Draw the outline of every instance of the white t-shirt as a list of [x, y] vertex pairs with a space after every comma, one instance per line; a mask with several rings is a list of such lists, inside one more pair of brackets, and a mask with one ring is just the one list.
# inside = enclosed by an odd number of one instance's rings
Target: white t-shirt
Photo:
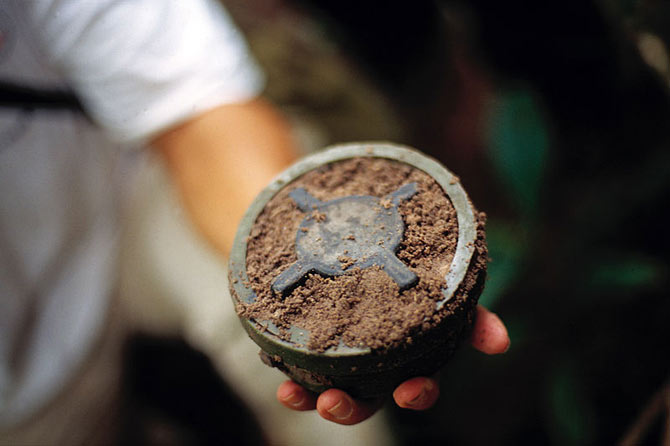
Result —
[[123, 192], [126, 159], [133, 153], [122, 148], [138, 147], [152, 135], [217, 105], [247, 100], [259, 94], [263, 79], [238, 32], [217, 2], [205, 0], [5, 0], [0, 2], [0, 80], [37, 88], [74, 88], [95, 124], [76, 111], [22, 110], [0, 106], [0, 428], [21, 421], [51, 399], [81, 365], [104, 321], [108, 299], [113, 290], [116, 273], [119, 205]]

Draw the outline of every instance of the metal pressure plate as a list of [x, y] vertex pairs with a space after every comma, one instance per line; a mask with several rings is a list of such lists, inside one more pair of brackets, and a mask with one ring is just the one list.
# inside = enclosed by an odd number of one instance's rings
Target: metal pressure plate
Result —
[[385, 197], [379, 198], [371, 196], [350, 196], [322, 202], [313, 197], [303, 188], [294, 189], [289, 195], [303, 212], [307, 214], [297, 231], [295, 246], [298, 260], [276, 278], [272, 286], [275, 291], [281, 293], [294, 287], [307, 273], [314, 272], [327, 276], [341, 275], [354, 268], [364, 269], [373, 266], [380, 266], [396, 282], [401, 289], [405, 289], [417, 282], [417, 276], [394, 255], [402, 239], [405, 226], [397, 208], [398, 204], [414, 195], [417, 191], [417, 183], [408, 183]]

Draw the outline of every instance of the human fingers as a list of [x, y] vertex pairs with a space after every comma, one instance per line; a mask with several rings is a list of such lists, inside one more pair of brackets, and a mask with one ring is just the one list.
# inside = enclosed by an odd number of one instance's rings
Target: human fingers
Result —
[[[488, 354], [497, 354], [506, 352], [510, 345], [510, 340], [505, 326], [498, 316], [482, 306], [478, 306], [476, 320], [473, 329], [471, 342], [476, 349]], [[439, 387], [437, 382], [431, 378], [417, 377], [404, 382], [397, 387], [393, 394], [394, 399], [400, 407], [418, 410], [424, 410], [432, 407], [439, 397]]]
[[488, 354], [498, 354], [506, 352], [510, 346], [510, 339], [506, 327], [499, 317], [480, 305], [477, 308], [477, 313], [475, 322], [472, 333], [471, 342], [474, 348]]
[[[278, 400], [285, 406], [294, 410], [311, 410], [315, 408], [323, 418], [339, 424], [357, 424], [374, 414], [381, 404], [377, 401], [357, 401], [341, 390], [331, 389], [321, 394], [318, 398], [313, 394], [292, 381], [286, 381], [278, 388], [277, 395]], [[510, 339], [505, 326], [498, 316], [481, 306], [478, 305], [476, 318], [472, 333], [471, 342], [476, 349], [488, 354], [497, 354], [506, 352], [510, 345]], [[400, 407], [418, 410], [424, 410], [433, 406], [439, 395], [439, 387], [436, 381], [430, 378], [422, 377], [417, 377], [406, 381], [397, 387], [393, 394], [394, 399]]]
[[337, 389], [328, 389], [319, 396], [316, 404], [316, 408], [321, 417], [338, 424], [347, 425], [353, 425], [361, 422], [373, 415], [382, 406], [382, 400], [374, 400], [370, 401], [356, 400], [351, 397], [346, 393]]
[[439, 385], [434, 379], [425, 377], [415, 377], [400, 384], [393, 393], [393, 397], [397, 405], [402, 408], [417, 410], [424, 410], [433, 406], [439, 397]]
[[308, 391], [301, 386], [291, 380], [287, 380], [278, 387], [276, 395], [279, 402], [287, 408], [298, 411], [304, 411], [316, 409], [316, 395]]

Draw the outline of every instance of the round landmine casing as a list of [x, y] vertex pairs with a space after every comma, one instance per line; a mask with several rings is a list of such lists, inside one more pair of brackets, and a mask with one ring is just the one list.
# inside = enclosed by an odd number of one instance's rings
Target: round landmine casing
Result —
[[[442, 297], [436, 304], [435, 313], [443, 312], [449, 301], [450, 313], [410, 343], [386, 349], [374, 350], [364, 347], [352, 347], [341, 343], [322, 352], [307, 349], [309, 333], [301, 327], [289, 327], [290, 338], [280, 336], [278, 327], [271, 322], [240, 317], [241, 322], [251, 338], [261, 347], [261, 358], [269, 365], [279, 368], [292, 379], [312, 391], [320, 392], [330, 388], [339, 388], [356, 397], [367, 398], [388, 394], [401, 382], [411, 377], [432, 375], [447, 361], [461, 341], [468, 336], [474, 319], [476, 304], [483, 287], [486, 269], [485, 249], [476, 249], [484, 243], [483, 224], [456, 177], [438, 162], [410, 148], [386, 143], [355, 143], [336, 146], [302, 159], [279, 175], [261, 192], [248, 209], [238, 229], [231, 254], [229, 270], [231, 296], [236, 306], [254, 303], [256, 296], [247, 277], [247, 242], [252, 227], [268, 202], [281, 190], [306, 173], [327, 164], [359, 157], [383, 158], [409, 165], [426, 173], [438, 183], [455, 209], [458, 223], [458, 240], [451, 264], [446, 274]], [[386, 272], [402, 289], [413, 284], [417, 277], [395, 257], [393, 251], [400, 241], [395, 239], [402, 235], [403, 227], [395, 206], [415, 193], [414, 184], [407, 184], [389, 195], [382, 209], [376, 209], [382, 200], [367, 196], [355, 196], [320, 202], [301, 189], [296, 189], [289, 194], [304, 212], [325, 210], [334, 217], [327, 223], [306, 217], [296, 235], [296, 249], [298, 260], [275, 279], [272, 289], [279, 294], [294, 286], [306, 273], [313, 272], [328, 275], [345, 274], [328, 260], [328, 255], [343, 249], [341, 233], [336, 230], [348, 221], [347, 210], [365, 220], [365, 225], [356, 219], [357, 237], [350, 237], [360, 242], [347, 245], [347, 252], [356, 252], [351, 266], [362, 268], [372, 265], [383, 265]], [[373, 247], [384, 244], [378, 240], [389, 241], [390, 250], [381, 251]], [[336, 232], [338, 244], [321, 236]], [[363, 227], [374, 227], [361, 232]]]

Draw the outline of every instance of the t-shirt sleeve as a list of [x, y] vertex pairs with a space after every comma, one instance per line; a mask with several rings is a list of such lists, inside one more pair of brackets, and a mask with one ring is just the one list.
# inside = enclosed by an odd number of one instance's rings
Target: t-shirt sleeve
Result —
[[33, 3], [30, 12], [32, 22], [40, 36], [49, 61], [59, 69], [75, 89], [92, 117], [117, 141], [130, 142], [142, 141], [195, 115], [222, 104], [246, 101], [258, 95], [263, 85], [263, 75], [248, 50], [243, 38], [226, 12], [215, 0], [53, 0]]

